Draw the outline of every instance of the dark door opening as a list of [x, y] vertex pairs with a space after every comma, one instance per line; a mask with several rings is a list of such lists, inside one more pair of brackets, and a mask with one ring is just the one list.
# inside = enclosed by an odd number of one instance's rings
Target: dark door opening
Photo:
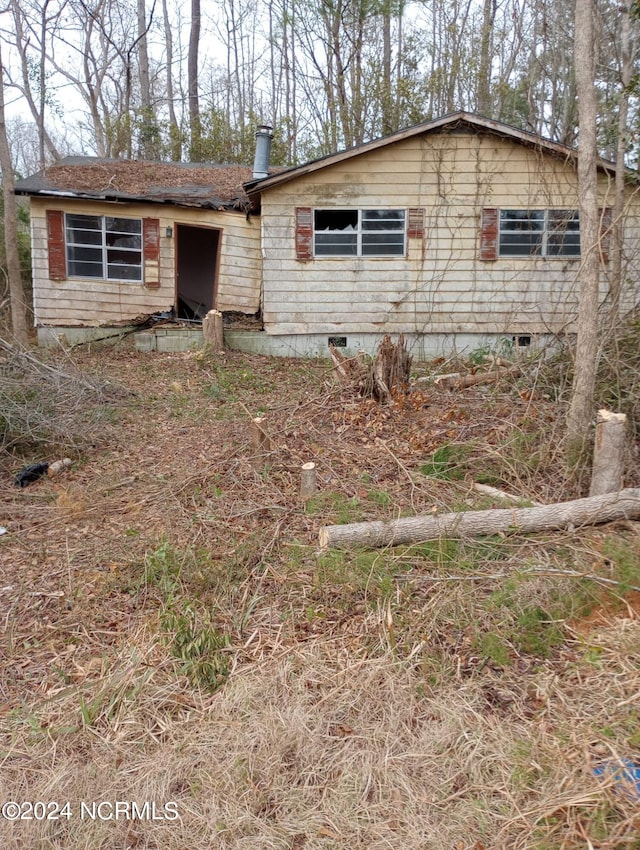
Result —
[[176, 232], [177, 318], [200, 321], [214, 307], [220, 237], [220, 231], [212, 228], [178, 225]]

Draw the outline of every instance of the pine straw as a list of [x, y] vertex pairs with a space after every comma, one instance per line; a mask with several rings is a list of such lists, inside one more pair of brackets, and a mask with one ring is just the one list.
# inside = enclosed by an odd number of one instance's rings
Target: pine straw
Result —
[[[222, 692], [207, 698], [172, 677], [154, 639], [140, 630], [110, 666], [88, 672], [80, 682], [50, 694], [23, 718], [5, 718], [0, 794], [4, 800], [70, 800], [74, 816], [67, 822], [0, 823], [2, 847], [125, 848], [280, 848], [439, 848], [625, 847], [637, 840], [638, 804], [591, 771], [602, 759], [640, 758], [614, 730], [626, 718], [640, 691], [640, 622], [625, 619], [592, 637], [601, 654], [597, 665], [579, 659], [559, 669], [544, 666], [525, 682], [515, 674], [461, 677], [432, 689], [422, 672], [419, 654], [403, 659], [388, 651], [376, 658], [357, 657], [335, 642], [318, 639], [300, 647], [279, 647], [266, 659], [238, 666]], [[178, 802], [180, 822], [103, 822], [79, 819], [79, 803], [103, 800]], [[94, 713], [89, 726], [83, 723], [79, 697]], [[597, 833], [604, 821], [609, 829], [606, 840]]]

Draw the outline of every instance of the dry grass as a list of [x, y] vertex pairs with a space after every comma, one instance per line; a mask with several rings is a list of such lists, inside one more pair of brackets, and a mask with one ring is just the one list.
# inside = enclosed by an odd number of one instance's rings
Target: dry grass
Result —
[[[630, 720], [640, 687], [640, 623], [624, 619], [591, 637], [600, 653], [597, 665], [587, 659], [584, 641], [575, 641], [576, 660], [545, 666], [525, 678], [514, 673], [458, 676], [434, 688], [425, 679], [420, 661], [386, 652], [374, 658], [356, 656], [334, 641], [317, 639], [302, 647], [281, 646], [264, 660], [241, 664], [222, 691], [209, 699], [169, 676], [154, 639], [139, 631], [112, 663], [6, 721], [11, 742], [2, 756], [2, 798], [71, 800], [74, 816], [67, 822], [0, 824], [1, 845], [38, 847], [141, 847], [307, 848], [577, 847], [637, 847], [637, 804], [591, 772], [596, 762], [631, 755], [622, 730]], [[77, 814], [80, 800], [176, 801], [181, 821], [144, 823], [82, 821]], [[90, 722], [83, 718], [80, 699], [96, 708]], [[617, 730], [603, 738], [603, 729]]]
[[[0, 681], [0, 788], [2, 799], [71, 801], [71, 820], [0, 823], [0, 845], [9, 848], [204, 850], [208, 848], [449, 848], [638, 849], [638, 803], [592, 772], [596, 764], [620, 757], [640, 763], [640, 596], [627, 590], [639, 582], [640, 537], [635, 523], [535, 537], [456, 543], [445, 541], [381, 552], [317, 553], [317, 529], [322, 523], [489, 505], [470, 485], [481, 476], [523, 497], [547, 502], [566, 494], [553, 454], [563, 409], [553, 398], [532, 397], [532, 372], [516, 383], [451, 393], [423, 387], [383, 408], [333, 383], [326, 364], [286, 362], [228, 354], [222, 364], [192, 355], [141, 355], [126, 350], [80, 355], [83, 369], [129, 388], [113, 402], [113, 442], [85, 452], [67, 476], [17, 491], [8, 479], [1, 483], [2, 521], [10, 532], [0, 538], [0, 609], [4, 674]], [[80, 801], [177, 802], [181, 820], [103, 822], [80, 817]], [[297, 498], [299, 466], [312, 458], [318, 465], [321, 492], [305, 507]], [[257, 458], [251, 445], [250, 417], [264, 412], [274, 450]], [[555, 572], [564, 569], [612, 579], [611, 589]], [[203, 674], [202, 661], [216, 661], [220, 682]]]

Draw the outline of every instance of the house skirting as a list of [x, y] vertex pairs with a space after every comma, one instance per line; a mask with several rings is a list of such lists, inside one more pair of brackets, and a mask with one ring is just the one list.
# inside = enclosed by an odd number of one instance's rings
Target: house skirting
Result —
[[[328, 344], [336, 345], [346, 355], [356, 355], [360, 350], [370, 355], [375, 354], [384, 334], [321, 334], [273, 335], [262, 332], [224, 330], [225, 345], [229, 348], [249, 353], [289, 357], [323, 358], [328, 356]], [[419, 361], [455, 354], [466, 355], [484, 348], [507, 355], [512, 349], [539, 349], [553, 342], [551, 335], [518, 334], [489, 334], [457, 333], [404, 334], [407, 347], [413, 358]]]
[[[361, 351], [373, 356], [384, 334], [321, 334], [271, 335], [259, 330], [240, 330], [224, 329], [225, 348], [252, 354], [301, 358], [323, 358], [328, 356], [328, 347], [331, 343], [348, 355], [354, 355]], [[170, 352], [191, 351], [203, 347], [202, 329], [165, 326], [136, 332], [134, 327], [38, 327], [38, 345], [47, 348], [97, 342], [103, 344], [116, 343], [132, 331], [136, 349], [143, 352]], [[539, 349], [553, 342], [551, 335], [513, 334], [434, 333], [430, 334], [405, 334], [405, 342], [410, 353], [417, 361], [455, 354], [466, 355], [479, 350], [486, 349], [507, 355], [514, 349]]]

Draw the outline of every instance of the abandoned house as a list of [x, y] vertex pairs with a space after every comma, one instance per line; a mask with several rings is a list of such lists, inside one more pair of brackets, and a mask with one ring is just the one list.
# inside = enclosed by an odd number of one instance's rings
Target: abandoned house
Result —
[[[534, 344], [575, 331], [581, 248], [575, 151], [499, 122], [458, 112], [290, 169], [268, 169], [269, 128], [258, 129], [255, 167], [69, 158], [17, 184], [16, 193], [30, 197], [35, 321], [40, 341], [89, 338], [161, 313], [194, 325], [213, 307], [230, 318], [253, 317], [252, 327], [242, 330], [229, 323], [224, 335], [228, 346], [254, 352], [298, 356], [326, 355], [329, 340], [350, 350], [374, 350], [382, 335], [403, 333], [416, 357], [501, 343]], [[630, 309], [637, 302], [640, 264], [638, 202], [630, 186], [625, 219], [622, 309]], [[609, 231], [613, 198], [613, 164], [603, 161], [598, 165], [602, 228], [600, 248], [603, 300], [607, 295]]]

